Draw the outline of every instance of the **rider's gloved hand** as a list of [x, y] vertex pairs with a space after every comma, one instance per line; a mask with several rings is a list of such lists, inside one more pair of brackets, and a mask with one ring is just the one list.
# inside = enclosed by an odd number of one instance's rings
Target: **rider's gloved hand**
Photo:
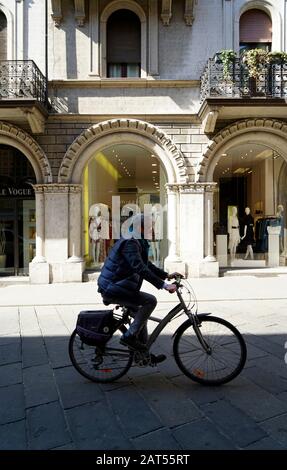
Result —
[[174, 279], [177, 277], [183, 278], [183, 275], [177, 272], [175, 272], [170, 274], [167, 276], [168, 281], [169, 280]]
[[170, 293], [172, 293], [176, 292], [177, 288], [178, 287], [174, 284], [170, 284], [164, 283], [164, 287], [162, 287]]

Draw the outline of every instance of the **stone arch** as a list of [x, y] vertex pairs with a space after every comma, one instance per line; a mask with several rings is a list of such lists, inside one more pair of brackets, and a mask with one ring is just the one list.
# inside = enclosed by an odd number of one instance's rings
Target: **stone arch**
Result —
[[242, 5], [238, 5], [234, 15], [234, 38], [235, 50], [239, 50], [239, 30], [240, 18], [242, 14], [251, 9], [258, 9], [263, 11], [269, 15], [272, 21], [272, 29], [273, 33], [272, 42], [272, 50], [282, 50], [283, 45], [282, 22], [279, 10], [277, 6], [273, 4], [270, 0], [249, 0]]
[[197, 170], [197, 181], [203, 182], [212, 180], [214, 168], [222, 153], [226, 153], [230, 147], [246, 143], [260, 143], [277, 151], [287, 161], [286, 143], [287, 133], [287, 125], [285, 122], [273, 119], [259, 119], [249, 119], [238, 121], [223, 129], [216, 135], [208, 146], [199, 163]]
[[65, 155], [60, 168], [58, 178], [58, 183], [80, 183], [84, 167], [94, 153], [102, 150], [113, 143], [127, 143], [142, 146], [158, 156], [164, 167], [167, 175], [168, 183], [172, 183], [179, 182], [184, 183], [188, 181], [187, 169], [183, 155], [172, 141], [168, 135], [153, 125], [143, 121], [132, 119], [112, 119], [94, 125], [82, 132], [74, 141], [68, 149]]
[[100, 20], [100, 45], [101, 67], [101, 76], [104, 77], [106, 76], [106, 72], [107, 38], [107, 21], [111, 14], [120, 9], [127, 9], [131, 11], [137, 15], [141, 23], [141, 78], [145, 78], [147, 74], [147, 63], [146, 59], [147, 53], [147, 24], [146, 15], [143, 9], [140, 5], [135, 2], [131, 0], [114, 0], [105, 7], [101, 15]]
[[37, 142], [27, 133], [23, 130], [9, 123], [0, 121], [0, 144], [9, 145], [18, 149], [28, 158], [35, 172], [37, 183], [48, 183], [52, 182], [52, 174], [50, 164], [45, 154]]

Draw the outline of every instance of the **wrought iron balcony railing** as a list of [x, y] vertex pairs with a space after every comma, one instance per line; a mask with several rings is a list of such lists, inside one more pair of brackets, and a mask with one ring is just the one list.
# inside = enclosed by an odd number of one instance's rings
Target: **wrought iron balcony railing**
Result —
[[260, 64], [258, 70], [258, 74], [256, 78], [249, 77], [248, 67], [238, 57], [228, 65], [228, 74], [224, 72], [223, 63], [214, 58], [209, 60], [203, 73], [201, 79], [201, 102], [210, 97], [237, 98], [250, 98], [255, 97], [278, 98], [287, 98], [287, 63], [280, 63]]
[[0, 61], [0, 100], [7, 99], [15, 100], [16, 99], [34, 99], [43, 104], [44, 106], [46, 103], [46, 99], [47, 83], [46, 79], [33, 60], [22, 60], [12, 61], [6, 61]]

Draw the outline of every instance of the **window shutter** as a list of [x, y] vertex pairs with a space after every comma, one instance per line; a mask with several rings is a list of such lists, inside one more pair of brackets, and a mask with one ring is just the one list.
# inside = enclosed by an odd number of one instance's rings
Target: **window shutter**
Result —
[[240, 43], [257, 43], [264, 42], [262, 43], [272, 42], [272, 22], [270, 18], [266, 13], [261, 10], [255, 9], [246, 11], [241, 17], [240, 20]]
[[7, 20], [5, 15], [0, 10], [0, 60], [7, 60]]
[[107, 59], [108, 63], [141, 63], [141, 24], [138, 16], [129, 10], [121, 9], [112, 14], [109, 19], [107, 25]]

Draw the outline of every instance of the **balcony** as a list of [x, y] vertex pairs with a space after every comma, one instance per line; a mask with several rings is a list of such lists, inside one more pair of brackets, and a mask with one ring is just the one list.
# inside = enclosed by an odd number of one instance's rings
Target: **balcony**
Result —
[[234, 120], [234, 119], [259, 116], [270, 117], [286, 118], [287, 78], [287, 62], [278, 63], [260, 64], [256, 78], [250, 77], [248, 68], [239, 57], [229, 62], [228, 70], [224, 70], [223, 63], [215, 57], [214, 59], [209, 59], [201, 78], [201, 88], [200, 97], [201, 107], [199, 113], [201, 119], [206, 121], [206, 132], [214, 132], [218, 120]]
[[30, 59], [25, 61], [0, 61], [0, 119], [9, 121], [16, 124], [21, 125], [28, 123], [33, 133], [43, 133], [45, 121], [48, 114], [47, 109], [47, 83], [46, 79], [35, 63]]
[[251, 98], [255, 97], [276, 98], [287, 98], [287, 63], [261, 65], [258, 71], [258, 76], [254, 78], [249, 77], [249, 72], [247, 67], [238, 57], [228, 66], [228, 78], [224, 77], [223, 63], [210, 58], [201, 79], [201, 102], [208, 98], [214, 97], [237, 98]]

